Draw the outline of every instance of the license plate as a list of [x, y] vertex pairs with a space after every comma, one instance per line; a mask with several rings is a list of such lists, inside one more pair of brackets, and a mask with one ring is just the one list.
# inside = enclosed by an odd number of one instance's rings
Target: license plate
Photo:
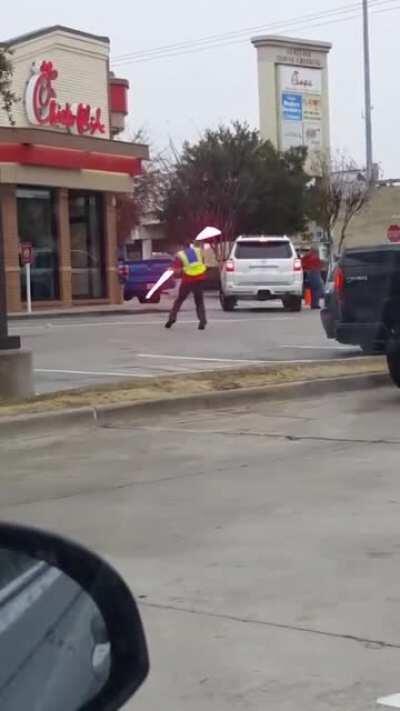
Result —
[[275, 265], [261, 264], [260, 265], [256, 265], [252, 266], [249, 267], [250, 270], [266, 270], [264, 269], [271, 270], [275, 270], [279, 269], [279, 267]]

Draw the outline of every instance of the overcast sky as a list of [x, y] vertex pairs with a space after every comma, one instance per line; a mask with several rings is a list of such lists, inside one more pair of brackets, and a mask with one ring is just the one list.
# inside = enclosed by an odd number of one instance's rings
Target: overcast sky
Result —
[[[274, 32], [273, 24], [288, 22], [306, 15], [327, 13], [323, 17], [316, 21], [281, 28], [278, 34], [330, 41], [333, 45], [330, 62], [331, 118], [333, 147], [348, 151], [361, 165], [364, 161], [363, 74], [361, 3], [354, 0], [287, 0], [276, 3], [271, 0], [158, 0], [121, 0], [104, 4], [97, 0], [69, 0], [61, 4], [53, 0], [15, 0], [8, 4], [2, 19], [2, 39], [53, 24], [62, 24], [110, 37], [116, 71], [131, 81], [131, 131], [144, 127], [155, 151], [163, 149], [171, 139], [178, 145], [185, 139], [195, 139], [204, 128], [236, 119], [246, 120], [253, 126], [258, 126], [258, 107], [256, 53], [249, 41], [254, 32], [246, 28], [265, 26], [259, 33]], [[398, 77], [400, 14], [400, 0], [369, 0], [371, 7], [371, 34], [374, 146], [374, 159], [381, 164], [386, 177], [400, 177], [400, 141], [399, 130], [400, 90]], [[167, 44], [181, 43], [240, 30], [244, 30], [237, 43], [191, 54], [187, 53], [152, 61], [118, 64], [118, 58], [129, 53], [151, 50]], [[333, 22], [332, 10], [354, 7], [352, 20], [347, 10], [342, 22]]]

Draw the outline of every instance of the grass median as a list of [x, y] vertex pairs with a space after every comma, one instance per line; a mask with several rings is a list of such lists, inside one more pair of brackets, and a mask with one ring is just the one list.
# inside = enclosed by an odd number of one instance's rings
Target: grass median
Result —
[[386, 360], [382, 357], [357, 358], [357, 359], [301, 364], [281, 364], [265, 366], [254, 366], [237, 369], [222, 369], [211, 371], [204, 371], [191, 374], [157, 377], [145, 379], [135, 378], [111, 384], [98, 385], [82, 389], [63, 391], [50, 394], [40, 395], [23, 402], [0, 402], [0, 418], [32, 413], [41, 413], [86, 407], [96, 407], [115, 404], [142, 402], [200, 394], [243, 389], [267, 387], [269, 385], [283, 384], [293, 382], [340, 378], [351, 376], [382, 373], [386, 373]]

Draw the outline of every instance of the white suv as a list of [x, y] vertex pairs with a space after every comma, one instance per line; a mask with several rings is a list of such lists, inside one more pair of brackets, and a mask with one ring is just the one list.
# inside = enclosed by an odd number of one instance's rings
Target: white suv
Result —
[[229, 258], [224, 265], [221, 276], [221, 284], [220, 299], [222, 307], [225, 311], [232, 311], [239, 299], [266, 301], [271, 300], [282, 300], [284, 307], [290, 311], [301, 311], [303, 290], [303, 275], [302, 264], [289, 238], [280, 236], [275, 237], [257, 236], [252, 237], [242, 236], [235, 241]]

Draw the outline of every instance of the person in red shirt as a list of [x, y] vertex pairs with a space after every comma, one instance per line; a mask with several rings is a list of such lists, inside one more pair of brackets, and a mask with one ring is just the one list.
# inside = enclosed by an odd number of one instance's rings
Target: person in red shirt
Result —
[[322, 298], [324, 289], [321, 274], [323, 267], [323, 263], [320, 258], [318, 251], [313, 248], [303, 256], [302, 261], [303, 270], [307, 277], [310, 286], [312, 298], [311, 303], [311, 309], [320, 309], [320, 299]]
[[204, 299], [204, 281], [207, 269], [201, 248], [188, 242], [184, 249], [178, 252], [173, 263], [173, 267], [176, 278], [180, 278], [181, 282], [178, 294], [171, 311], [165, 327], [169, 330], [176, 321], [180, 308], [188, 296], [192, 293], [194, 298], [197, 314], [199, 321], [199, 330], [205, 330], [207, 322]]

